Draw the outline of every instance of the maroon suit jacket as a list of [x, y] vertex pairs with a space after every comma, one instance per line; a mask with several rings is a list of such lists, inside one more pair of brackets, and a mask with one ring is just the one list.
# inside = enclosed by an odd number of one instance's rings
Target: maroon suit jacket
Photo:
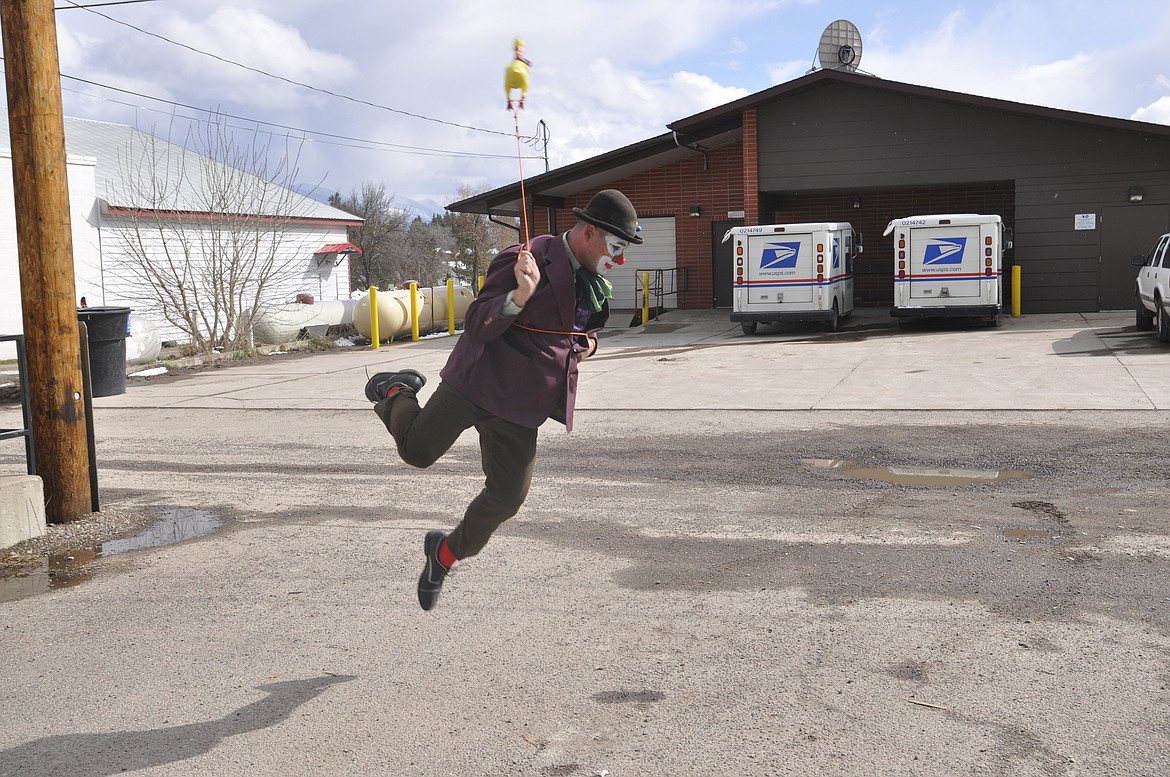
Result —
[[[465, 318], [465, 328], [440, 375], [442, 379], [480, 407], [497, 416], [525, 427], [536, 428], [550, 417], [565, 424], [570, 432], [576, 393], [578, 362], [588, 348], [582, 337], [531, 331], [523, 326], [558, 333], [573, 332], [576, 309], [576, 288], [572, 268], [561, 235], [543, 235], [530, 240], [530, 248], [542, 275], [536, 290], [517, 317], [504, 318], [499, 314], [509, 292], [517, 287], [513, 268], [520, 246], [514, 246], [497, 255], [490, 265], [484, 285], [475, 301], [470, 305]], [[599, 330], [609, 318], [608, 301], [591, 321], [591, 334]]]

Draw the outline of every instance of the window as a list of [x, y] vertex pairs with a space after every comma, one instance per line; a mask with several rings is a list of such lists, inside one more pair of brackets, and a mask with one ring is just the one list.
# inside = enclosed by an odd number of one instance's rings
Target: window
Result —
[[1155, 245], [1147, 258], [1146, 263], [1147, 266], [1160, 266], [1160, 258], [1162, 258], [1164, 248], [1168, 238], [1168, 235], [1163, 235]]

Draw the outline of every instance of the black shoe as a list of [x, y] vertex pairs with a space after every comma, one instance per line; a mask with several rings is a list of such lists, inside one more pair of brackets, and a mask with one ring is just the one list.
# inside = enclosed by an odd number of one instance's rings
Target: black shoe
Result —
[[423, 610], [428, 611], [435, 607], [443, 582], [450, 569], [441, 564], [438, 558], [439, 549], [440, 545], [447, 535], [443, 531], [434, 530], [427, 533], [424, 540], [424, 552], [426, 559], [425, 565], [419, 579], [417, 592], [419, 603]]
[[398, 372], [387, 372], [377, 373], [368, 379], [365, 389], [365, 394], [368, 400], [374, 403], [379, 402], [386, 397], [391, 388], [397, 386], [411, 390], [417, 393], [426, 384], [426, 378], [420, 373], [411, 369], [405, 369]]

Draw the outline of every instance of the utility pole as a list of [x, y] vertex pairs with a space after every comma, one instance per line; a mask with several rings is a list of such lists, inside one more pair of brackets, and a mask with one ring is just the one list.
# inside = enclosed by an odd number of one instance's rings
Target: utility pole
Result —
[[28, 369], [27, 381], [38, 472], [44, 483], [46, 521], [53, 523], [72, 521], [92, 510], [88, 469], [87, 420], [85, 415], [70, 217], [58, 51], [53, 0], [0, 0], [0, 11], [7, 90], [24, 331]]

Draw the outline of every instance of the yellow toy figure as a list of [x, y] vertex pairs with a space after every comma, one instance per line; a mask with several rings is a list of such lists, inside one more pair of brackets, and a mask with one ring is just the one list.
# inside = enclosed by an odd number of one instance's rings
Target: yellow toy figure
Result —
[[507, 109], [513, 110], [512, 89], [520, 89], [521, 95], [518, 104], [519, 109], [524, 109], [524, 101], [528, 85], [528, 68], [531, 63], [524, 57], [525, 49], [524, 40], [517, 38], [513, 41], [514, 51], [514, 59], [505, 71], [505, 88], [507, 99]]

